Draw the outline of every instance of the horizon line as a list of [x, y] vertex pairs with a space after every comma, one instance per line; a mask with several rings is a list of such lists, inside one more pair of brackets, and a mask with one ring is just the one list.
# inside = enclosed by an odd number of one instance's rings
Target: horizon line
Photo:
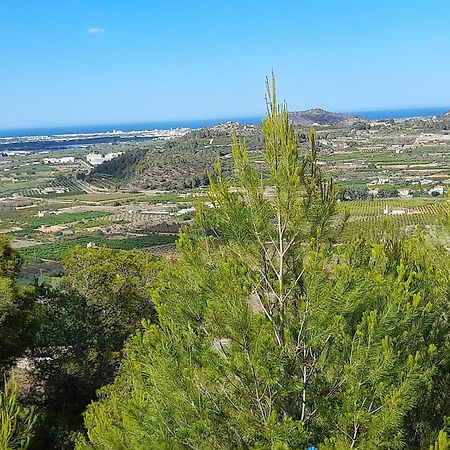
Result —
[[[216, 117], [173, 119], [149, 120], [135, 120], [120, 122], [102, 122], [62, 124], [21, 126], [17, 127], [0, 128], [0, 132], [16, 131], [35, 130], [81, 127], [102, 127], [111, 126], [163, 124], [190, 122], [204, 122], [208, 121], [213, 122], [223, 123], [230, 120], [237, 121], [237, 120], [262, 119], [267, 115], [266, 114], [259, 114], [232, 116]], [[319, 109], [329, 112], [345, 114], [361, 115], [365, 113], [390, 112], [401, 111], [426, 110], [443, 110], [444, 114], [448, 110], [450, 110], [450, 106], [413, 106], [409, 107], [404, 107], [396, 108], [392, 107], [372, 109], [356, 109], [342, 111], [327, 109], [320, 107], [309, 108], [304, 110], [289, 110], [289, 112], [305, 112], [310, 110]]]

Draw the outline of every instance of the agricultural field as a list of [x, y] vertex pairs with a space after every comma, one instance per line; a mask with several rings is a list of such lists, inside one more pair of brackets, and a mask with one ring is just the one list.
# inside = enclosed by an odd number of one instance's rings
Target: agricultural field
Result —
[[368, 124], [357, 124], [350, 127], [322, 127], [318, 129], [321, 164], [327, 172], [332, 174], [336, 181], [343, 186], [355, 186], [369, 190], [376, 196], [378, 191], [388, 188], [393, 191], [404, 188], [410, 189], [410, 195], [414, 197], [429, 197], [432, 187], [439, 186], [448, 191], [450, 184], [450, 135], [447, 122], [439, 119], [415, 119], [407, 121], [390, 121], [372, 122]]
[[70, 239], [58, 242], [48, 243], [24, 248], [20, 250], [22, 255], [29, 259], [36, 260], [41, 260], [60, 261], [74, 248], [78, 246], [88, 246], [105, 247], [118, 250], [147, 249], [156, 246], [175, 244], [176, 236], [172, 235], [152, 234], [147, 235], [131, 237], [120, 239], [110, 239], [94, 237], [86, 237], [74, 239]]
[[90, 219], [96, 219], [110, 215], [112, 213], [97, 211], [87, 211], [89, 212], [51, 215], [42, 217], [32, 218], [29, 223], [25, 223], [20, 231], [15, 232], [15, 236], [25, 237], [33, 234], [36, 230], [41, 231], [49, 229], [47, 228], [74, 223], [79, 224], [88, 224]]
[[0, 197], [10, 196], [23, 197], [36, 197], [49, 198], [82, 192], [82, 190], [74, 184], [73, 179], [74, 175], [81, 167], [77, 159], [73, 158], [72, 162], [58, 165], [44, 163], [49, 154], [35, 153], [28, 154], [20, 154], [14, 157], [10, 156], [0, 158]]
[[[264, 144], [260, 127], [224, 124], [205, 130], [197, 130], [170, 141], [141, 141], [89, 145], [79, 148], [24, 153], [0, 156], [0, 232], [11, 237], [13, 243], [29, 261], [47, 260], [58, 261], [74, 246], [92, 244], [114, 248], [158, 248], [160, 252], [172, 252], [178, 229], [193, 218], [193, 200], [205, 195], [213, 162], [219, 155], [225, 175], [234, 183], [230, 143], [233, 132], [246, 139], [251, 159], [262, 174], [266, 173], [263, 150]], [[360, 235], [377, 237], [386, 228], [393, 227], [409, 233], [418, 230], [450, 248], [449, 228], [444, 226], [449, 210], [448, 192], [450, 187], [450, 125], [441, 120], [416, 119], [409, 121], [358, 122], [350, 125], [317, 125], [320, 165], [341, 187], [339, 210], [350, 210], [350, 218], [343, 235], [344, 240]], [[100, 165], [92, 166], [87, 157], [90, 151], [103, 156], [111, 152], [120, 156]], [[307, 134], [309, 126], [298, 125], [302, 153], [308, 149]], [[407, 213], [384, 213], [386, 209], [408, 209]]]
[[[12, 239], [13, 245], [19, 249], [28, 262], [38, 264], [39, 260], [60, 261], [70, 249], [78, 245], [85, 246], [89, 243], [116, 249], [145, 249], [157, 246], [157, 254], [163, 254], [166, 247], [168, 252], [173, 253], [173, 244], [176, 239], [178, 226], [164, 226], [166, 222], [182, 222], [187, 218], [177, 217], [177, 212], [191, 206], [189, 200], [178, 194], [135, 194], [123, 193], [95, 193], [61, 199], [16, 198], [0, 202], [0, 233], [6, 234]], [[152, 231], [156, 229], [162, 230], [162, 232]]]
[[344, 239], [351, 240], [357, 237], [377, 237], [384, 231], [390, 229], [402, 230], [407, 233], [420, 231], [436, 242], [446, 246], [450, 249], [450, 199], [389, 199], [348, 202], [340, 204], [340, 211], [349, 210], [350, 217], [344, 232]]

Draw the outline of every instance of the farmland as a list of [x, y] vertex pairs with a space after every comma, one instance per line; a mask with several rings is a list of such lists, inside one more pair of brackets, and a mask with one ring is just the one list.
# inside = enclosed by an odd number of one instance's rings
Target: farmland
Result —
[[[205, 130], [198, 130], [171, 141], [145, 141], [87, 145], [82, 148], [63, 149], [50, 152], [32, 152], [0, 157], [0, 233], [7, 233], [28, 260], [59, 260], [74, 246], [92, 244], [114, 248], [166, 248], [171, 253], [178, 228], [192, 219], [194, 197], [204, 197], [213, 160], [220, 154], [225, 175], [233, 181], [230, 141], [233, 133], [245, 138], [249, 147], [251, 159], [262, 174], [266, 174], [261, 127], [225, 124]], [[350, 217], [342, 237], [348, 241], [360, 235], [377, 237], [386, 228], [393, 227], [409, 233], [418, 230], [450, 248], [448, 231], [444, 224], [449, 214], [449, 204], [446, 198], [450, 184], [450, 132], [444, 119], [415, 119], [410, 121], [359, 122], [349, 125], [325, 125], [317, 127], [319, 142], [319, 164], [341, 187], [339, 211], [349, 210]], [[87, 158], [89, 151], [101, 155], [111, 152], [120, 156], [93, 168]], [[307, 149], [307, 127], [298, 126], [302, 153]], [[405, 214], [385, 214], [385, 209], [408, 208]]]
[[120, 239], [111, 239], [92, 237], [86, 237], [45, 244], [41, 244], [25, 248], [21, 250], [22, 255], [29, 258], [46, 260], [61, 261], [67, 255], [69, 251], [78, 246], [83, 246], [92, 245], [98, 247], [105, 247], [118, 250], [145, 249], [156, 246], [171, 244], [175, 242], [176, 237], [172, 235], [150, 234], [145, 236], [131, 237]]
[[[450, 201], [446, 199], [390, 199], [386, 200], [379, 200], [350, 202], [340, 205], [340, 210], [348, 209], [350, 213], [349, 221], [344, 232], [344, 239], [351, 240], [357, 237], [371, 237], [375, 238], [381, 235], [385, 230], [392, 229], [400, 230], [409, 233], [416, 231], [426, 232], [430, 238], [450, 248], [450, 237], [448, 224], [450, 216]], [[386, 214], [385, 209], [392, 210], [398, 210], [403, 213], [396, 215]]]
[[111, 214], [107, 212], [95, 211], [87, 211], [89, 212], [76, 213], [72, 213], [53, 215], [46, 216], [39, 218], [33, 218], [30, 222], [25, 224], [21, 231], [16, 234], [19, 236], [25, 236], [33, 233], [36, 229], [46, 227], [58, 225], [65, 224], [80, 222], [84, 223], [89, 220], [107, 216]]

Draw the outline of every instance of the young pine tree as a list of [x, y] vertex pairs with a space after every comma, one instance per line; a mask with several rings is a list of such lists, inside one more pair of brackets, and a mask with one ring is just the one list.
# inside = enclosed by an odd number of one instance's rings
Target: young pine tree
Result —
[[[310, 150], [300, 152], [297, 133], [289, 122], [286, 106], [277, 106], [274, 86], [267, 90], [268, 117], [263, 124], [268, 180], [263, 180], [252, 164], [244, 142], [233, 139], [232, 152], [236, 170], [235, 188], [222, 176], [219, 159], [211, 183], [210, 199], [213, 209], [197, 204], [196, 226], [182, 233], [178, 243], [181, 257], [163, 271], [154, 295], [159, 324], [149, 324], [128, 343], [124, 365], [114, 384], [100, 391], [100, 399], [86, 411], [87, 440], [81, 439], [77, 449], [232, 449], [295, 449], [313, 446], [323, 449], [404, 449], [416, 439], [409, 435], [407, 420], [417, 409], [421, 395], [430, 385], [437, 360], [443, 356], [438, 340], [447, 325], [439, 318], [448, 312], [445, 289], [439, 287], [449, 279], [446, 269], [432, 266], [426, 274], [420, 273], [421, 260], [398, 240], [371, 245], [359, 240], [347, 246], [335, 245], [345, 218], [336, 216], [337, 189], [324, 177], [317, 162], [316, 132], [309, 132]], [[436, 437], [428, 436], [427, 447]]]
[[7, 450], [23, 450], [27, 449], [33, 434], [33, 428], [36, 418], [32, 408], [25, 408], [20, 405], [18, 401], [19, 390], [17, 385], [13, 379], [9, 379], [5, 384], [2, 392], [0, 392], [0, 448]]

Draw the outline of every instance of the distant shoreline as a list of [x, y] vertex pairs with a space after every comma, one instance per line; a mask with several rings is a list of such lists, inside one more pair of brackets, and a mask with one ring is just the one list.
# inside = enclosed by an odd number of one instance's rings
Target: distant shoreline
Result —
[[440, 116], [446, 112], [450, 110], [450, 106], [445, 107], [438, 107], [416, 108], [389, 109], [381, 110], [357, 111], [347, 112], [345, 113], [361, 116], [361, 117], [373, 120], [394, 119], [406, 119], [416, 117], [427, 117]]
[[192, 129], [209, 127], [231, 121], [249, 125], [261, 123], [263, 116], [257, 116], [253, 117], [226, 118], [216, 119], [186, 120], [173, 121], [130, 123], [120, 124], [85, 125], [73, 126], [44, 127], [36, 128], [0, 130], [0, 138], [13, 137], [44, 136], [49, 136], [69, 134], [83, 134], [106, 133], [116, 130], [125, 132], [153, 130], [164, 130], [184, 128]]
[[[182, 128], [204, 128], [227, 122], [239, 122], [243, 124], [252, 125], [261, 123], [263, 116], [255, 116], [253, 117], [241, 117], [214, 119], [184, 120], [172, 121], [131, 123], [119, 124], [84, 125], [30, 128], [18, 129], [0, 129], [0, 138], [12, 137], [43, 136], [50, 136], [68, 134], [77, 134], [106, 133], [115, 130], [127, 132], [133, 131], [156, 130], [154, 129], [164, 130]], [[425, 117], [440, 116], [450, 109], [450, 107], [407, 108], [378, 110], [360, 111], [346, 111], [342, 113], [357, 115], [372, 120], [395, 119], [406, 119], [414, 117]]]

